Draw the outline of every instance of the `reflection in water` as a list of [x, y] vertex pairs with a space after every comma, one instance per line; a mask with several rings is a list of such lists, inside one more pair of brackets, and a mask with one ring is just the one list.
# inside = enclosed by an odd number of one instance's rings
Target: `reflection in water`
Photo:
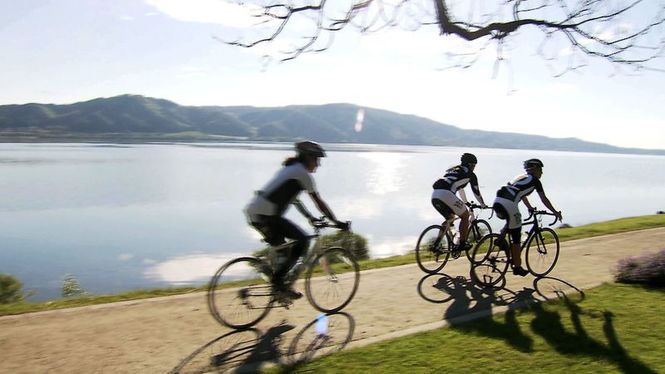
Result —
[[372, 258], [382, 258], [397, 255], [402, 255], [414, 250], [415, 244], [417, 240], [417, 236], [394, 237], [383, 237], [377, 240], [375, 237], [367, 237], [371, 243], [371, 250]]
[[[192, 255], [173, 258], [156, 264], [146, 269], [144, 274], [148, 278], [163, 281], [171, 284], [178, 285], [193, 283], [208, 279], [214, 274], [220, 266], [234, 258], [242, 256], [240, 253], [226, 253], [219, 255]], [[242, 277], [241, 272], [235, 275]]]
[[406, 161], [411, 156], [406, 154], [379, 152], [373, 152], [371, 153], [364, 153], [358, 156], [371, 162], [372, 166], [368, 169], [371, 170], [366, 183], [367, 190], [372, 193], [380, 195], [384, 195], [388, 193], [400, 191], [405, 183], [403, 176], [403, 170], [406, 166]]

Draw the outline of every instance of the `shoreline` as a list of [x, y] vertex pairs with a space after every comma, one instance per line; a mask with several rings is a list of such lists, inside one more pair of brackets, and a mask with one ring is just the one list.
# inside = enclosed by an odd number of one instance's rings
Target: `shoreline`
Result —
[[[56, 310], [96, 305], [102, 305], [121, 302], [133, 302], [141, 300], [184, 295], [202, 292], [206, 291], [207, 283], [199, 287], [167, 288], [130, 290], [122, 293], [99, 295], [91, 295], [86, 297], [63, 299], [52, 299], [47, 301], [12, 304], [0, 304], [0, 317], [52, 310]], [[590, 239], [601, 236], [614, 235], [628, 232], [661, 228], [665, 226], [665, 213], [645, 216], [629, 217], [570, 228], [556, 229], [561, 242], [584, 239]], [[398, 266], [414, 265], [415, 259], [414, 254], [407, 254], [378, 259], [364, 260], [360, 262], [361, 271], [388, 269]], [[653, 248], [657, 250], [661, 248]]]

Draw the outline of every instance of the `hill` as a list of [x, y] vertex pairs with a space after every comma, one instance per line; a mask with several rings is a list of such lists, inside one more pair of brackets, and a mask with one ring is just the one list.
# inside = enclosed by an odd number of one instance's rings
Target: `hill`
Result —
[[356, 131], [355, 125], [359, 107], [351, 104], [332, 104], [307, 106], [297, 105], [274, 108], [243, 106], [224, 107], [216, 106], [182, 106], [170, 101], [134, 95], [123, 95], [109, 98], [102, 98], [66, 105], [42, 104], [6, 105], [0, 106], [0, 142], [86, 141], [130, 142], [135, 141], [289, 141], [306, 138], [322, 142], [342, 143], [396, 144], [529, 149], [617, 153], [665, 154], [665, 150], [650, 150], [616, 147], [605, 144], [584, 141], [574, 138], [559, 139], [541, 136], [463, 129], [417, 116], [400, 114], [380, 109], [364, 108], [363, 131]]

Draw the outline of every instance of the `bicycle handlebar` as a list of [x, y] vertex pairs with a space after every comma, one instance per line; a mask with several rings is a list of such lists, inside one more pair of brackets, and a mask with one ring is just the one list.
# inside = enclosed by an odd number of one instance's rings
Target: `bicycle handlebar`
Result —
[[494, 211], [492, 207], [488, 206], [484, 206], [484, 207], [478, 204], [473, 201], [469, 202], [466, 202], [465, 205], [470, 209], [473, 214], [473, 212], [474, 209], [479, 209], [483, 210], [487, 209], [491, 210], [491, 213], [489, 219], [490, 219], [493, 217], [494, 213]]
[[553, 216], [556, 218], [552, 222], [547, 225], [552, 226], [559, 221], [559, 216], [556, 214], [549, 212], [550, 211], [540, 210], [535, 209], [528, 212], [531, 214], [523, 221], [529, 221], [536, 216], [541, 215], [546, 215]]
[[335, 228], [339, 229], [343, 231], [351, 231], [351, 221], [342, 222], [342, 225], [337, 225], [339, 224], [330, 221], [327, 217], [321, 217], [317, 218], [310, 221], [310, 224], [317, 230], [325, 228]]

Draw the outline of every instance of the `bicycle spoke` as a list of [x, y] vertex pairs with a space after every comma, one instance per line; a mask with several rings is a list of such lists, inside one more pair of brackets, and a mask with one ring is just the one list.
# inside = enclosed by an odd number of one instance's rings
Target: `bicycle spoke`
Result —
[[308, 270], [306, 277], [306, 292], [308, 298], [314, 307], [321, 311], [328, 312], [334, 312], [340, 310], [349, 303], [355, 294], [359, 281], [359, 267], [352, 255], [344, 249], [340, 248], [330, 248], [317, 256]]
[[232, 328], [245, 328], [251, 326], [260, 320], [268, 313], [273, 297], [271, 286], [265, 281], [265, 274], [259, 271], [264, 263], [257, 258], [245, 257], [230, 261], [219, 269], [211, 281], [208, 291], [208, 305], [213, 317], [223, 324]]
[[450, 238], [446, 235], [439, 236], [442, 228], [438, 225], [432, 225], [425, 229], [421, 234], [416, 245], [415, 252], [418, 265], [424, 272], [432, 274], [437, 272], [444, 267], [450, 255]]
[[526, 256], [526, 260], [527, 266], [532, 273], [537, 276], [543, 276], [549, 273], [554, 267], [558, 259], [559, 251], [559, 243], [558, 238], [555, 232], [548, 228], [544, 228], [530, 237], [527, 245]]
[[473, 253], [472, 259], [471, 275], [472, 279], [483, 286], [492, 286], [499, 282], [505, 275], [509, 264], [509, 260], [506, 252], [499, 244], [500, 238], [498, 234], [489, 234], [482, 238], [475, 247]]

